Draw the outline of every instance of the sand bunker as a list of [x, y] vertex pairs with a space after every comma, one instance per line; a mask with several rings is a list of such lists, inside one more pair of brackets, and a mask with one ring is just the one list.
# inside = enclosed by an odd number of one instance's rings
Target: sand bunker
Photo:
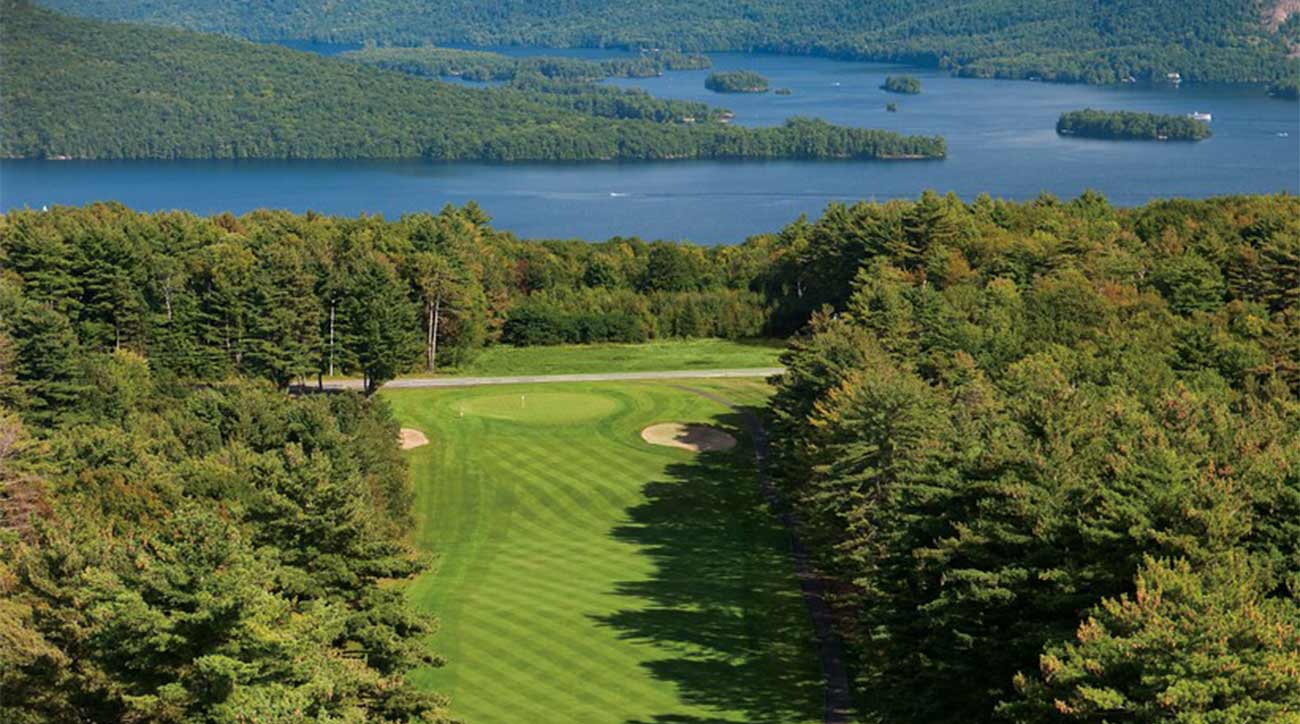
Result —
[[406, 450], [426, 445], [429, 443], [427, 436], [422, 432], [418, 430], [409, 428], [402, 428], [400, 432], [400, 443], [401, 449]]
[[696, 452], [707, 451], [723, 451], [733, 448], [736, 444], [736, 439], [731, 435], [717, 428], [699, 424], [665, 423], [651, 426], [642, 430], [641, 437], [649, 444], [681, 448]]

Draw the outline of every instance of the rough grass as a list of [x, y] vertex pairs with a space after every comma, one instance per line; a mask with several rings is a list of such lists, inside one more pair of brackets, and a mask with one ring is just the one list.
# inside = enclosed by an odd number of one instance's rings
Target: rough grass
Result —
[[745, 340], [700, 339], [660, 341], [637, 344], [607, 344], [528, 347], [495, 346], [486, 349], [471, 362], [446, 372], [462, 376], [487, 376], [691, 370], [770, 367], [779, 366], [778, 357], [784, 348], [784, 343], [777, 340]]
[[[409, 452], [417, 492], [418, 544], [440, 555], [440, 566], [411, 586], [410, 601], [439, 615], [443, 626], [430, 645], [450, 660], [444, 668], [420, 672], [416, 681], [451, 696], [455, 714], [477, 724], [528, 722], [656, 723], [811, 722], [819, 719], [822, 688], [812, 645], [812, 632], [787, 553], [788, 539], [760, 501], [748, 437], [733, 412], [666, 382], [627, 382], [494, 388], [396, 390], [385, 392], [402, 424], [428, 432], [432, 444]], [[699, 454], [645, 444], [638, 432], [649, 424], [666, 421], [705, 422], [730, 430], [742, 443], [731, 451]], [[716, 380], [684, 383], [717, 392], [744, 404], [762, 404], [770, 389], [760, 380]]]

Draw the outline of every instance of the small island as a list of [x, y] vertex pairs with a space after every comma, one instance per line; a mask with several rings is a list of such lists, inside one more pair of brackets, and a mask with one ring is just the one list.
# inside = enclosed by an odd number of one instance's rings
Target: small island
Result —
[[757, 73], [750, 71], [726, 71], [712, 73], [706, 78], [705, 87], [710, 90], [719, 93], [766, 93], [770, 87], [768, 79]]
[[888, 76], [880, 88], [888, 92], [902, 94], [913, 95], [921, 93], [921, 84], [918, 78], [911, 76]]
[[792, 95], [792, 90], [788, 88], [778, 88], [773, 92], [777, 95], [786, 96]]
[[1119, 140], [1198, 141], [1211, 137], [1212, 133], [1207, 122], [1190, 117], [1126, 111], [1106, 111], [1087, 109], [1062, 114], [1056, 126], [1057, 134], [1092, 138]]
[[897, 103], [891, 102], [886, 104], [886, 112], [897, 112], [898, 108]]

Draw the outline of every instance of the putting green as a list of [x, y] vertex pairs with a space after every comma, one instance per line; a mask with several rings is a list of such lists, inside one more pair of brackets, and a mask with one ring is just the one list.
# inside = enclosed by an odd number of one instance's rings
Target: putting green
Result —
[[[555, 426], [568, 425], [598, 420], [609, 416], [619, 409], [619, 401], [614, 397], [596, 394], [552, 392], [531, 392], [523, 391], [473, 396], [456, 404], [457, 411], [468, 415], [526, 424]], [[502, 388], [492, 388], [495, 393]]]
[[[785, 532], [765, 507], [756, 481], [752, 448], [733, 412], [675, 385], [703, 388], [746, 404], [762, 404], [770, 389], [757, 380], [700, 380], [384, 391], [402, 425], [427, 431], [431, 444], [407, 452], [416, 489], [417, 544], [438, 556], [437, 569], [414, 582], [407, 593], [412, 606], [437, 614], [442, 624], [428, 645], [449, 661], [444, 667], [414, 673], [413, 681], [450, 697], [453, 713], [471, 724], [811, 723], [819, 720], [823, 688], [812, 643], [812, 629], [795, 580]], [[698, 453], [644, 443], [640, 430], [663, 420], [708, 424], [734, 434], [740, 443], [730, 451]]]

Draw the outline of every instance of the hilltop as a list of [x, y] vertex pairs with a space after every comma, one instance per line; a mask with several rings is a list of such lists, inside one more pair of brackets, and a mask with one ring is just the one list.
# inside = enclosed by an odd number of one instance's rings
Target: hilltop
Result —
[[45, 0], [46, 5], [92, 16], [179, 26], [263, 40], [306, 39], [358, 42], [373, 40], [414, 45], [426, 41], [600, 47], [675, 48], [694, 51], [760, 51], [908, 62], [954, 69], [963, 75], [1106, 83], [1178, 72], [1189, 81], [1269, 81], [1297, 74], [1297, 60], [1285, 60], [1289, 48], [1300, 47], [1300, 20], [1282, 2], [1265, 9], [1257, 0], [1119, 0], [1103, 3], [1080, 3], [1073, 0], [897, 0], [887, 3], [865, 3], [858, 0], [814, 0], [796, 4], [773, 0], [752, 0], [741, 5], [721, 0], [666, 0], [652, 4], [625, 0], [446, 0], [367, 0], [325, 4], [303, 0], [177, 0], [163, 4], [149, 0]]
[[307, 53], [193, 32], [70, 18], [15, 0], [3, 0], [1, 118], [0, 157], [69, 158], [413, 158], [503, 161], [728, 158], [827, 158], [936, 157], [945, 154], [942, 139], [836, 126], [813, 120], [796, 120], [779, 127], [754, 129], [684, 121], [704, 106], [655, 99], [646, 94], [590, 86], [473, 89]]

